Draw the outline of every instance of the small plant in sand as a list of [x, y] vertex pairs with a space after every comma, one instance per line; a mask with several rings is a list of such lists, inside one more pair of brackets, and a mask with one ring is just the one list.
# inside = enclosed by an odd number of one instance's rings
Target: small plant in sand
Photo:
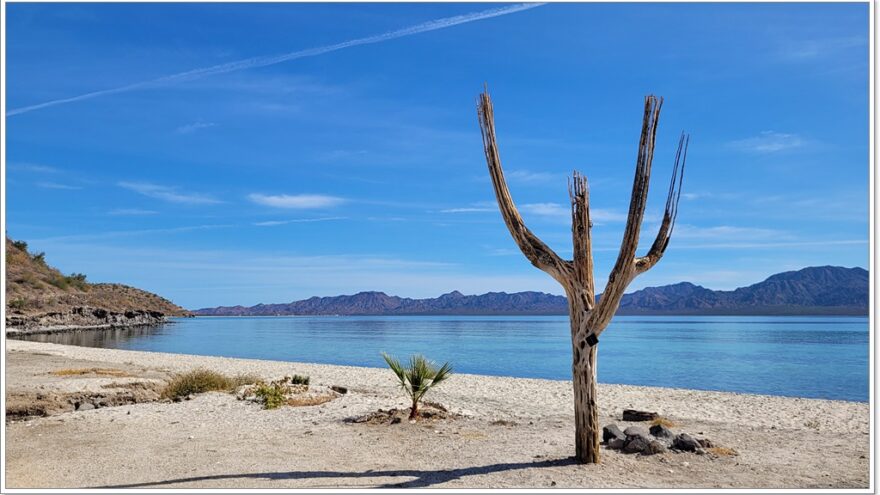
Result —
[[[286, 376], [282, 379], [269, 382], [268, 384], [263, 382], [258, 382], [253, 392], [259, 402], [263, 404], [265, 409], [274, 409], [290, 402], [287, 396], [293, 392], [293, 386], [299, 386], [297, 388], [307, 390], [310, 382], [310, 376], [294, 375], [292, 376]], [[312, 405], [305, 403], [308, 401], [299, 401], [303, 404], [298, 403], [294, 405]]]
[[409, 419], [416, 419], [419, 414], [418, 406], [424, 396], [430, 389], [444, 381], [452, 374], [452, 366], [447, 362], [438, 369], [433, 362], [418, 354], [410, 357], [409, 367], [402, 365], [400, 361], [382, 352], [383, 358], [398, 378], [401, 387], [410, 398], [412, 402]]

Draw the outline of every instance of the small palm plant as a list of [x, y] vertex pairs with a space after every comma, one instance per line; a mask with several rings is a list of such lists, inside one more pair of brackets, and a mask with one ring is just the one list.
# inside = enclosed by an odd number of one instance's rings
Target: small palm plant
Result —
[[452, 373], [452, 366], [447, 362], [438, 369], [433, 362], [418, 354], [411, 356], [409, 366], [405, 367], [400, 361], [382, 352], [384, 359], [400, 381], [400, 386], [412, 400], [411, 412], [408, 419], [416, 419], [419, 413], [418, 408], [419, 403], [425, 394], [432, 388], [447, 379]]

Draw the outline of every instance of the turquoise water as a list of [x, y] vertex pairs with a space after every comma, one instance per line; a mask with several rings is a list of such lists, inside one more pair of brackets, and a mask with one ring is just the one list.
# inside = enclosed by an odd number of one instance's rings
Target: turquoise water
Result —
[[[451, 360], [457, 372], [468, 373], [569, 380], [571, 352], [567, 317], [561, 316], [398, 316], [394, 317], [212, 317], [181, 319], [159, 327], [33, 336], [30, 340], [108, 348], [377, 367], [384, 366], [380, 351], [402, 356], [418, 352], [438, 361]], [[869, 319], [861, 317], [754, 317], [618, 316], [599, 340], [599, 378], [600, 382], [862, 401], [868, 401], [869, 353]]]

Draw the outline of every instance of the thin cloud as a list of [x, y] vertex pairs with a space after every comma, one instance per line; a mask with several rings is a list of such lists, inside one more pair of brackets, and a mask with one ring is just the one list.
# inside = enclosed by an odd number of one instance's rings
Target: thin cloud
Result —
[[868, 47], [868, 41], [865, 37], [857, 36], [852, 37], [830, 38], [815, 40], [808, 40], [792, 41], [784, 45], [779, 51], [781, 57], [794, 61], [814, 61], [818, 59], [825, 58], [838, 55], [842, 52], [856, 48], [864, 48], [866, 51]]
[[35, 239], [34, 242], [69, 241], [82, 241], [106, 239], [132, 237], [136, 236], [162, 234], [169, 234], [198, 231], [235, 227], [235, 225], [227, 224], [217, 224], [213, 225], [204, 225], [188, 226], [158, 229], [129, 230], [119, 231], [111, 231], [87, 234], [80, 234], [50, 237], [41, 239]]
[[479, 207], [463, 207], [461, 208], [452, 208], [448, 209], [440, 210], [441, 213], [463, 213], [484, 212], [488, 212], [495, 211], [497, 208]]
[[195, 132], [199, 130], [214, 127], [218, 124], [211, 122], [203, 122], [199, 121], [181, 126], [175, 129], [176, 134], [187, 134]]
[[778, 152], [802, 147], [805, 143], [804, 139], [795, 134], [781, 133], [770, 131], [763, 131], [757, 136], [733, 141], [728, 144], [734, 148], [743, 151], [762, 154]]
[[38, 182], [35, 184], [39, 187], [47, 189], [66, 190], [78, 190], [82, 189], [82, 187], [52, 182]]
[[58, 173], [61, 171], [59, 169], [54, 167], [43, 165], [27, 163], [14, 163], [9, 165], [13, 170], [17, 170], [24, 171], [40, 173]]
[[[525, 213], [543, 217], [569, 220], [571, 217], [571, 211], [569, 207], [556, 203], [529, 203], [522, 205], [519, 209]], [[627, 216], [624, 214], [600, 208], [590, 208], [590, 217], [593, 222], [616, 222], [626, 220]]]
[[158, 212], [153, 210], [149, 210], [132, 208], [123, 208], [121, 209], [115, 209], [108, 212], [108, 215], [119, 216], [146, 216], [158, 214]]
[[322, 217], [320, 218], [315, 218], [295, 219], [275, 221], [268, 221], [256, 222], [252, 225], [263, 227], [268, 227], [284, 225], [294, 223], [306, 223], [330, 221], [343, 220], [348, 217]]
[[91, 99], [97, 97], [143, 89], [168, 85], [214, 75], [273, 65], [301, 58], [316, 56], [356, 46], [378, 43], [394, 39], [446, 28], [462, 24], [505, 15], [534, 8], [543, 5], [542, 3], [527, 3], [490, 9], [478, 12], [433, 20], [405, 28], [376, 35], [347, 41], [335, 44], [276, 55], [255, 57], [188, 71], [114, 88], [92, 92], [72, 97], [54, 100], [7, 111], [6, 116], [12, 116], [58, 105]]
[[148, 197], [174, 203], [200, 205], [217, 204], [222, 202], [214, 198], [205, 194], [180, 192], [178, 188], [165, 186], [146, 182], [123, 182], [116, 183], [118, 186], [138, 193]]
[[504, 174], [512, 181], [524, 183], [543, 183], [558, 179], [560, 176], [551, 173], [543, 172], [536, 172], [525, 170], [513, 170]]
[[248, 199], [253, 202], [262, 205], [278, 208], [301, 209], [308, 209], [325, 208], [337, 206], [346, 202], [344, 198], [326, 195], [314, 194], [284, 195], [269, 195], [254, 193], [248, 195]]

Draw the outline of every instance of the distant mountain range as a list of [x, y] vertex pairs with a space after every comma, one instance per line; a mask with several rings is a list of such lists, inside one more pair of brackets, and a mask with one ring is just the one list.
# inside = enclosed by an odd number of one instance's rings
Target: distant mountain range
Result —
[[[686, 282], [638, 290], [623, 297], [618, 314], [627, 315], [868, 315], [869, 287], [868, 271], [861, 268], [822, 266], [776, 274], [759, 283], [729, 291], [715, 291]], [[436, 298], [415, 299], [390, 296], [382, 292], [368, 292], [330, 297], [315, 297], [290, 303], [204, 308], [193, 311], [194, 315], [207, 316], [335, 315], [559, 315], [568, 314], [566, 297], [538, 292], [522, 292], [516, 293], [492, 292], [481, 295], [465, 295], [455, 291]]]

